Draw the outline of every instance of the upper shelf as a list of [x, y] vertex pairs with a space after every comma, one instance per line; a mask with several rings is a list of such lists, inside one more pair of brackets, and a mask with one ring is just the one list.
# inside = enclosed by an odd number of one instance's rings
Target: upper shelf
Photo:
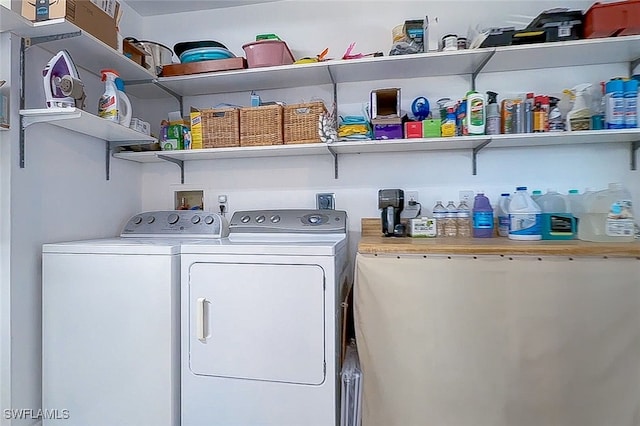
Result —
[[640, 58], [640, 36], [593, 39], [492, 48], [475, 49], [449, 52], [434, 52], [410, 55], [378, 57], [352, 60], [333, 60], [321, 63], [272, 67], [171, 77], [162, 77], [157, 80], [161, 85], [180, 95], [184, 96], [299, 87], [327, 84], [393, 79], [401, 79], [453, 75], [471, 75], [483, 72], [492, 72], [589, 65], [625, 62], [632, 63]]
[[155, 142], [156, 139], [121, 125], [98, 117], [77, 108], [51, 108], [49, 109], [34, 109], [20, 110], [20, 115], [24, 117], [23, 122], [24, 127], [37, 123], [47, 123], [61, 127], [66, 129], [110, 142], [129, 143], [146, 143]]
[[[20, 15], [3, 6], [0, 6], [0, 32], [11, 32], [25, 38], [52, 37], [52, 39], [37, 45], [52, 53], [65, 49], [69, 52], [76, 66], [86, 70], [96, 75], [100, 76], [100, 70], [108, 68], [116, 69], [124, 81], [134, 81], [143, 80], [150, 81], [156, 78], [154, 74], [88, 33], [83, 31], [78, 27], [62, 18], [39, 22], [32, 22], [25, 19]], [[54, 39], [54, 37], [63, 34], [76, 34], [76, 36], [66, 38]], [[162, 93], [159, 88], [157, 93]]]

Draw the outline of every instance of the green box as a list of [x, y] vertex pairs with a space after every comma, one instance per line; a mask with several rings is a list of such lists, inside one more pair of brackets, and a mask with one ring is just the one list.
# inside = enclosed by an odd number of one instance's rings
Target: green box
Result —
[[437, 119], [427, 119], [423, 121], [423, 138], [441, 137], [441, 120]]

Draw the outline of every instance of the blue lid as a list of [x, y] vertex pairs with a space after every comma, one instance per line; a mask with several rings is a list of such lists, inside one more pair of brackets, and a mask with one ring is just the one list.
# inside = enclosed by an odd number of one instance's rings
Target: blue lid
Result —
[[575, 189], [571, 189], [567, 192], [570, 194], [578, 194], [579, 192], [579, 190]]
[[515, 189], [518, 191], [526, 191], [527, 189], [527, 187], [525, 186], [520, 186]]
[[115, 80], [115, 84], [118, 90], [119, 90], [123, 92], [125, 91], [124, 86], [124, 82], [121, 78], [117, 77]]
[[622, 92], [624, 89], [624, 81], [619, 79], [614, 79], [616, 80], [610, 80], [606, 83], [605, 88], [606, 86], [606, 93], [618, 92]]
[[629, 80], [624, 82], [624, 91], [627, 92], [637, 92], [638, 90], [639, 84], [638, 80], [632, 79]]
[[508, 193], [502, 193], [501, 196], [510, 196], [510, 194]]

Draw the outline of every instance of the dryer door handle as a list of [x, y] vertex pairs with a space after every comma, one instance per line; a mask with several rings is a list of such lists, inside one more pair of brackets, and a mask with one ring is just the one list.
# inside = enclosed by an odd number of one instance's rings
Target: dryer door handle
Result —
[[197, 313], [196, 324], [196, 335], [197, 339], [203, 342], [206, 340], [206, 336], [205, 323], [206, 320], [205, 315], [205, 311], [207, 300], [203, 297], [199, 297], [196, 302]]

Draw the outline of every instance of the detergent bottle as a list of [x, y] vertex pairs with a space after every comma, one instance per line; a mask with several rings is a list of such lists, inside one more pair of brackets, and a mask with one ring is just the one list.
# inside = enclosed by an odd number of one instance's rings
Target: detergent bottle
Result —
[[568, 131], [585, 130], [591, 130], [591, 121], [592, 113], [585, 98], [586, 92], [592, 85], [588, 83], [583, 84], [580, 84], [571, 89], [571, 94], [575, 96], [575, 99], [572, 108], [567, 115], [566, 126]]
[[466, 130], [468, 135], [485, 135], [486, 117], [486, 104], [484, 95], [475, 91], [469, 91], [466, 96]]
[[541, 210], [537, 203], [527, 194], [527, 187], [517, 187], [516, 191], [513, 195], [509, 204], [509, 215], [510, 221], [508, 238], [515, 240], [539, 240], [542, 238], [541, 229]]
[[124, 88], [124, 83], [122, 79], [118, 77], [115, 80], [117, 91], [118, 103], [119, 111], [118, 109], [119, 121], [120, 124], [126, 127], [130, 127], [131, 122], [132, 118], [132, 109], [131, 104], [129, 99], [125, 93]]
[[99, 100], [98, 109], [98, 116], [105, 119], [118, 123], [120, 122], [119, 112], [118, 93], [117, 87], [115, 81], [118, 76], [116, 71], [108, 69], [101, 70], [102, 79], [105, 83], [105, 91]]

